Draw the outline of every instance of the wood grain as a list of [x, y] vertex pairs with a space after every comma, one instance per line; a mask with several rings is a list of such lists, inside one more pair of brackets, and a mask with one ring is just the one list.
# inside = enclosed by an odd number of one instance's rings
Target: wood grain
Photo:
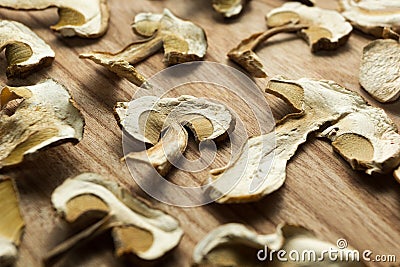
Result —
[[[106, 35], [98, 40], [87, 40], [76, 38], [61, 38], [48, 29], [58, 20], [56, 10], [22, 12], [0, 9], [0, 18], [20, 21], [30, 27], [53, 47], [57, 55], [53, 66], [23, 80], [7, 81], [5, 77], [6, 59], [0, 56], [1, 84], [32, 84], [45, 78], [50, 77], [64, 84], [70, 90], [86, 119], [85, 136], [78, 145], [66, 144], [46, 150], [16, 167], [0, 172], [16, 179], [20, 195], [22, 212], [27, 224], [17, 266], [40, 266], [40, 261], [47, 251], [73, 232], [53, 211], [50, 202], [51, 192], [67, 178], [86, 171], [97, 172], [118, 181], [137, 194], [145, 197], [157, 207], [168, 212], [179, 220], [185, 232], [184, 237], [180, 244], [159, 266], [189, 266], [194, 245], [208, 232], [223, 223], [236, 222], [244, 223], [262, 233], [272, 233], [278, 223], [285, 222], [299, 224], [311, 229], [322, 239], [335, 243], [338, 238], [346, 238], [351, 246], [359, 250], [370, 249], [375, 254], [395, 254], [400, 263], [400, 185], [390, 176], [370, 176], [351, 170], [349, 166], [339, 155], [334, 153], [329, 143], [311, 136], [288, 165], [286, 183], [280, 190], [256, 203], [231, 205], [212, 204], [195, 208], [180, 208], [166, 205], [153, 200], [142, 192], [134, 182], [126, 166], [118, 160], [122, 157], [121, 132], [112, 114], [112, 108], [116, 102], [130, 100], [137, 87], [89, 61], [78, 58], [79, 53], [95, 50], [116, 51], [136, 39], [130, 28], [134, 15], [139, 12], [160, 12], [166, 6], [180, 17], [192, 20], [206, 30], [209, 43], [209, 48], [206, 60], [236, 66], [226, 59], [226, 52], [249, 34], [265, 29], [264, 14], [282, 4], [284, 0], [252, 0], [241, 17], [231, 20], [224, 20], [213, 11], [209, 1], [199, 0], [132, 1], [124, 0], [109, 0], [111, 15], [110, 27]], [[400, 127], [400, 102], [385, 105], [377, 103], [362, 90], [358, 83], [358, 70], [362, 49], [372, 38], [354, 31], [347, 45], [334, 52], [311, 53], [306, 43], [290, 34], [282, 34], [273, 38], [259, 50], [258, 54], [263, 59], [269, 76], [282, 75], [291, 78], [310, 77], [333, 80], [361, 94], [373, 105], [383, 107], [396, 124]], [[114, 259], [112, 241], [109, 236], [103, 236], [68, 253], [56, 266], [126, 266], [130, 265]], [[160, 53], [138, 65], [138, 69], [148, 77], [163, 69], [162, 54]], [[274, 114], [278, 117], [289, 111], [270, 95], [265, 94], [265, 98], [270, 102]], [[242, 112], [241, 116], [250, 134], [257, 134], [251, 117]], [[193, 93], [205, 93], [219, 98], [218, 91], [211, 88], [205, 92], [194, 89]], [[319, 5], [331, 8], [336, 8], [336, 1], [319, 1]], [[206, 172], [195, 176], [187, 175], [181, 177], [203, 181]], [[188, 157], [196, 157], [195, 145], [192, 140]], [[170, 178], [176, 181], [184, 174], [174, 171]], [[257, 79], [260, 89], [265, 87], [267, 79]], [[387, 264], [370, 263], [369, 266], [391, 266]], [[233, 103], [239, 111], [242, 104]], [[224, 165], [223, 157], [216, 165]], [[223, 146], [221, 155], [226, 155]]]

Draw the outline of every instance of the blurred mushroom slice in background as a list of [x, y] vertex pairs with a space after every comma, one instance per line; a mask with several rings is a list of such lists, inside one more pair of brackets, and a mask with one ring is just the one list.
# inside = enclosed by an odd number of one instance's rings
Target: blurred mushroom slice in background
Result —
[[108, 28], [109, 12], [107, 4], [107, 0], [87, 0], [83, 1], [79, 0], [37, 0], [33, 1], [21, 0], [0, 0], [0, 7], [21, 10], [41, 10], [53, 7], [58, 7], [59, 20], [56, 25], [50, 27], [55, 31], [60, 32], [61, 35], [66, 37], [77, 36], [85, 38], [96, 38], [104, 35]]
[[52, 79], [49, 79], [32, 86], [13, 87], [7, 86], [2, 89], [0, 95], [1, 110], [0, 113], [0, 169], [6, 166], [10, 166], [18, 164], [23, 161], [25, 156], [35, 153], [46, 147], [63, 143], [70, 141], [78, 142], [82, 139], [84, 127], [84, 120], [80, 111], [76, 108], [72, 99], [66, 88]]
[[0, 50], [1, 52], [4, 48], [8, 64], [6, 72], [8, 78], [23, 78], [34, 72], [39, 70], [44, 67], [50, 66], [54, 60], [55, 54], [51, 47], [30, 29], [21, 23], [15, 21], [5, 20], [0, 20]]
[[20, 212], [18, 196], [16, 188], [11, 179], [7, 177], [0, 176], [0, 249], [0, 266], [12, 266], [16, 260], [18, 255], [18, 247], [20, 244], [23, 232], [24, 225], [25, 225]]
[[207, 49], [207, 41], [205, 33], [203, 29], [194, 23], [180, 19], [173, 14], [166, 8], [162, 14], [146, 13], [140, 13], [136, 15], [132, 27], [136, 34], [146, 37], [146, 39], [134, 42], [122, 50], [116, 53], [102, 52], [81, 53], [80, 57], [90, 59], [96, 63], [104, 66], [121, 77], [127, 78], [131, 82], [140, 87], [145, 82], [145, 78], [133, 66], [133, 65], [146, 59], [163, 48], [164, 50], [164, 64], [169, 65], [204, 59]]
[[228, 18], [236, 16], [240, 14], [249, 0], [212, 0], [213, 9], [226, 18]]

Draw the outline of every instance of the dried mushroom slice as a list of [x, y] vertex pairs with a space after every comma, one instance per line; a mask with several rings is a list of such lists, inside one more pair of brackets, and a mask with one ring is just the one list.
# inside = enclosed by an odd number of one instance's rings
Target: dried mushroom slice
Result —
[[0, 20], [0, 51], [5, 50], [6, 57], [8, 62], [8, 66], [6, 72], [8, 78], [18, 77], [19, 78], [24, 77], [44, 67], [50, 66], [54, 60], [55, 54], [51, 47], [43, 41], [43, 40], [27, 27], [19, 22], [6, 20]]
[[400, 43], [396, 40], [375, 40], [368, 44], [363, 50], [363, 54], [360, 67], [360, 72], [359, 77], [361, 86], [373, 97], [377, 100], [384, 103], [394, 101], [400, 96], [400, 75], [399, 71], [400, 61]]
[[332, 50], [337, 48], [347, 42], [349, 36], [352, 30], [352, 26], [336, 11], [322, 9], [317, 7], [310, 7], [294, 2], [289, 2], [273, 10], [266, 15], [268, 30], [264, 32], [254, 34], [242, 41], [238, 46], [234, 48], [228, 53], [228, 57], [240, 65], [249, 72], [252, 76], [261, 78], [268, 77], [261, 61], [254, 51], [259, 45], [274, 35], [285, 32], [296, 32], [309, 43], [312, 52], [323, 50]]
[[207, 48], [207, 42], [204, 30], [200, 27], [189, 21], [182, 20], [173, 15], [167, 8], [162, 14], [145, 13], [141, 13], [136, 16], [132, 28], [138, 34], [149, 38], [132, 43], [122, 50], [116, 53], [102, 52], [93, 52], [81, 54], [80, 57], [90, 59], [96, 63], [104, 66], [121, 77], [127, 78], [131, 82], [139, 86], [143, 84], [145, 79], [132, 65], [142, 61], [158, 51], [162, 48], [164, 49], [164, 64], [169, 65], [204, 59]]
[[376, 37], [384, 37], [384, 33], [385, 29], [390, 29], [400, 34], [400, 2], [396, 0], [387, 0], [383, 1], [369, 0], [339, 0], [342, 14], [346, 19], [350, 21], [353, 26], [365, 33], [370, 34]]
[[396, 169], [393, 174], [396, 180], [400, 183], [400, 167]]
[[107, 4], [107, 0], [86, 0], [83, 2], [79, 0], [38, 0], [34, 1], [20, 0], [0, 0], [0, 7], [22, 10], [41, 10], [53, 7], [57, 7], [60, 18], [57, 24], [50, 27], [55, 31], [60, 32], [61, 35], [66, 37], [77, 36], [87, 38], [96, 38], [104, 35], [108, 27], [109, 16], [109, 12]]
[[247, 2], [247, 0], [213, 0], [213, 7], [215, 11], [216, 11], [222, 15], [227, 18], [233, 17], [240, 14], [244, 7]]
[[19, 207], [19, 203], [17, 191], [11, 179], [3, 177], [0, 177], [0, 198], [1, 196], [0, 206], [0, 266], [11, 266], [15, 262], [17, 258], [18, 251], [17, 249], [21, 241], [24, 225], [25, 225], [21, 215]]
[[68, 179], [53, 192], [52, 197], [52, 203], [58, 213], [71, 223], [83, 218], [87, 219], [91, 217], [98, 218], [102, 218], [99, 222], [92, 225], [63, 243], [51, 251], [48, 256], [47, 260], [59, 255], [66, 251], [81, 241], [87, 240], [107, 230], [111, 229], [115, 245], [115, 253], [117, 257], [130, 255], [134, 255], [141, 259], [148, 261], [158, 259], [178, 245], [183, 234], [178, 222], [175, 218], [159, 210], [153, 209], [139, 199], [134, 197], [127, 191], [114, 182], [94, 173], [84, 173], [73, 178]]
[[[282, 78], [273, 78], [268, 84], [267, 91], [281, 98], [294, 108], [295, 112], [284, 117], [278, 124], [272, 133], [251, 138], [235, 162], [221, 169], [211, 171], [211, 179], [217, 181], [209, 187], [209, 193], [213, 197], [221, 197], [217, 201], [221, 203], [228, 202], [245, 202], [257, 200], [281, 187], [286, 177], [286, 166], [288, 161], [295, 153], [299, 145], [305, 142], [309, 133], [319, 130], [327, 123], [333, 123], [332, 127], [327, 128], [320, 136], [331, 139], [333, 147], [347, 160], [354, 169], [363, 170], [368, 174], [377, 173], [390, 173], [400, 164], [400, 136], [397, 132], [397, 128], [382, 109], [369, 106], [361, 96], [331, 81], [320, 81], [304, 78], [297, 80], [289, 80]], [[228, 194], [221, 194], [226, 191], [227, 180], [231, 180], [235, 177], [236, 184]], [[255, 181], [259, 181], [259, 186], [255, 190], [252, 186]], [[270, 155], [275, 155], [272, 161]]]
[[[359, 262], [354, 258], [340, 258], [336, 261], [330, 260], [329, 255], [325, 252], [336, 248], [337, 245], [326, 242], [317, 238], [314, 233], [302, 227], [298, 226], [283, 224], [279, 225], [275, 233], [267, 235], [258, 234], [241, 224], [233, 223], [220, 226], [212, 231], [196, 245], [193, 254], [193, 266], [204, 267], [208, 266], [219, 267], [231, 266], [232, 267], [247, 266], [251, 267], [260, 266], [334, 266], [348, 267], [365, 266], [364, 262]], [[342, 248], [343, 253], [352, 253], [353, 248]], [[299, 256], [297, 260], [295, 255], [289, 256], [290, 251], [296, 251]], [[277, 255], [280, 250], [285, 252]], [[280, 260], [276, 257], [282, 258], [287, 260]], [[303, 259], [300, 255], [306, 255]]]
[[[187, 95], [184, 95], [177, 98], [165, 98], [159, 99], [155, 97], [148, 96], [140, 98], [131, 102], [118, 102], [115, 108], [115, 113], [119, 124], [123, 127], [124, 131], [136, 140], [155, 145], [146, 151], [129, 153], [126, 158], [132, 160], [136, 160], [142, 162], [150, 162], [153, 167], [162, 175], [166, 175], [171, 167], [171, 161], [177, 160], [182, 154], [185, 151], [188, 139], [188, 132], [181, 126], [186, 126], [191, 129], [196, 139], [200, 142], [225, 137], [228, 131], [234, 127], [235, 122], [234, 118], [228, 109], [223, 105], [212, 102], [208, 100]], [[166, 132], [160, 140], [160, 137], [162, 132]]]
[[[74, 140], [80, 141], [83, 134], [84, 120], [81, 113], [74, 105], [70, 95], [64, 87], [53, 80], [49, 79], [41, 83], [32, 86], [18, 87], [4, 87], [0, 94], [1, 105], [0, 118], [0, 168], [18, 164], [22, 162], [25, 156], [36, 152], [48, 146]], [[17, 105], [12, 114], [10, 114], [8, 106]], [[22, 101], [17, 103], [11, 100]]]

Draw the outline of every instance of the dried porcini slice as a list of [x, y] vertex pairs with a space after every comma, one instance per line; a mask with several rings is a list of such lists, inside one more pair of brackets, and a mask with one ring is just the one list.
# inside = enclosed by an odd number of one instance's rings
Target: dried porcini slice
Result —
[[17, 258], [18, 251], [17, 249], [21, 241], [23, 230], [25, 224], [21, 215], [19, 207], [18, 193], [13, 182], [10, 178], [6, 177], [0, 176], [0, 195], [1, 199], [0, 204], [0, 266], [12, 266]]
[[[331, 81], [321, 81], [304, 78], [297, 80], [289, 80], [280, 77], [271, 79], [268, 85], [266, 91], [281, 98], [295, 109], [294, 113], [286, 115], [276, 126], [275, 132], [250, 138], [247, 143], [247, 150], [243, 150], [236, 161], [222, 169], [211, 171], [211, 179], [217, 181], [208, 189], [212, 197], [221, 196], [216, 202], [245, 202], [257, 200], [281, 187], [286, 177], [286, 166], [288, 161], [295, 153], [299, 145], [305, 142], [309, 133], [320, 130], [327, 123], [332, 123], [318, 136], [329, 138], [335, 150], [350, 164], [353, 169], [364, 171], [368, 174], [377, 173], [391, 173], [400, 163], [400, 136], [397, 132], [397, 128], [387, 115], [382, 109], [369, 106], [361, 96]], [[237, 177], [237, 183], [230, 192], [223, 194], [227, 178]], [[267, 175], [264, 169], [271, 155], [275, 155]], [[250, 190], [254, 180], [260, 180], [260, 184], [256, 190]], [[250, 162], [244, 172], [243, 166], [245, 162]]]
[[317, 7], [310, 7], [294, 2], [289, 2], [273, 10], [266, 15], [268, 30], [264, 32], [254, 34], [244, 40], [236, 47], [228, 53], [228, 57], [240, 65], [249, 72], [252, 76], [262, 78], [267, 76], [260, 59], [254, 51], [258, 46], [269, 38], [277, 34], [284, 32], [295, 32], [309, 43], [312, 52], [323, 50], [332, 50], [337, 48], [342, 45], [347, 41], [352, 29], [351, 25], [336, 11], [322, 9]]
[[400, 2], [396, 0], [374, 1], [376, 0], [340, 0], [339, 2], [342, 14], [346, 19], [350, 21], [353, 26], [365, 33], [378, 37], [384, 37], [384, 33], [386, 29], [390, 29], [400, 34]]
[[[126, 159], [144, 162], [150, 162], [153, 167], [162, 175], [166, 175], [171, 167], [171, 161], [177, 160], [182, 154], [185, 151], [188, 139], [188, 132], [181, 126], [186, 126], [191, 129], [196, 139], [200, 142], [209, 140], [220, 139], [226, 136], [227, 132], [234, 127], [235, 121], [230, 111], [223, 105], [212, 102], [208, 100], [187, 95], [184, 95], [177, 98], [164, 98], [160, 99], [150, 96], [146, 96], [130, 102], [118, 102], [115, 108], [115, 112], [117, 119], [125, 132], [136, 140], [153, 145], [148, 151], [134, 152], [130, 152], [126, 157]], [[166, 133], [160, 138], [162, 132]]]
[[363, 48], [363, 54], [361, 61], [359, 77], [361, 86], [373, 97], [377, 100], [384, 103], [394, 101], [400, 96], [400, 74], [398, 70], [400, 63], [400, 43], [397, 41], [388, 39], [386, 40], [377, 40], [373, 41]]
[[393, 174], [396, 180], [400, 183], [400, 167], [396, 169]]
[[76, 36], [87, 38], [96, 38], [104, 35], [108, 27], [109, 16], [109, 12], [107, 4], [107, 0], [85, 0], [84, 2], [77, 0], [37, 0], [33, 1], [19, 0], [0, 0], [0, 7], [21, 10], [42, 10], [53, 7], [57, 7], [60, 18], [56, 25], [51, 26], [51, 29], [58, 32], [63, 36], [67, 37]]
[[[32, 86], [16, 87], [4, 87], [0, 94], [1, 105], [0, 118], [0, 169], [4, 167], [18, 164], [22, 162], [24, 157], [28, 155], [36, 152], [50, 145], [58, 144], [69, 141], [77, 141], [81, 140], [83, 134], [84, 120], [81, 113], [74, 105], [70, 95], [64, 87], [53, 80], [49, 79], [41, 83]], [[14, 104], [12, 100], [20, 101], [11, 115], [7, 106]]]
[[123, 256], [134, 255], [143, 260], [149, 261], [158, 259], [177, 246], [181, 239], [183, 232], [177, 220], [171, 216], [159, 210], [150, 207], [140, 199], [131, 195], [128, 191], [120, 186], [115, 182], [93, 173], [84, 173], [68, 179], [53, 192], [52, 197], [52, 203], [58, 213], [71, 223], [81, 220], [87, 220], [94, 218], [100, 220], [55, 248], [50, 252], [46, 259], [48, 261], [53, 258], [60, 255], [78, 243], [89, 239], [108, 230], [111, 230], [115, 245], [115, 253], [117, 257]]
[[6, 74], [8, 78], [14, 78], [12, 77], [22, 78], [44, 67], [50, 66], [54, 60], [55, 54], [51, 47], [47, 44], [29, 28], [19, 22], [6, 20], [0, 20], [0, 52], [4, 49], [8, 63]]
[[147, 58], [161, 49], [164, 48], [164, 64], [170, 65], [203, 59], [206, 53], [207, 47], [207, 42], [205, 33], [203, 29], [192, 22], [183, 20], [176, 17], [166, 8], [162, 14], [145, 13], [141, 13], [136, 16], [132, 28], [139, 35], [147, 37], [147, 39], [142, 40], [132, 43], [122, 50], [116, 53], [102, 52], [93, 52], [81, 54], [80, 57], [90, 59], [96, 63], [104, 66], [121, 77], [127, 78], [131, 82], [139, 86], [145, 82], [145, 78], [133, 67], [133, 65]]
[[213, 7], [215, 11], [227, 18], [233, 17], [239, 15], [243, 9], [248, 0], [213, 0]]
[[[210, 266], [217, 267], [232, 266], [230, 267], [249, 266], [253, 267], [260, 266], [314, 266], [318, 261], [318, 266], [332, 266], [332, 262], [326, 252], [338, 246], [318, 239], [313, 232], [305, 228], [299, 226], [284, 224], [278, 226], [275, 233], [265, 235], [259, 234], [254, 231], [249, 229], [242, 224], [235, 223], [231, 223], [220, 226], [209, 233], [196, 246], [193, 253], [193, 266], [202, 267], [206, 267]], [[354, 258], [345, 259], [343, 258], [334, 262], [335, 265], [344, 267], [349, 266], [365, 266], [364, 262], [359, 262]], [[299, 255], [298, 259], [288, 256], [290, 251], [296, 251]], [[352, 247], [342, 248], [344, 253], [351, 253]], [[300, 256], [312, 251], [312, 256], [301, 258]], [[277, 251], [284, 251], [286, 256], [277, 255]], [[276, 257], [282, 257], [287, 260], [280, 260]]]

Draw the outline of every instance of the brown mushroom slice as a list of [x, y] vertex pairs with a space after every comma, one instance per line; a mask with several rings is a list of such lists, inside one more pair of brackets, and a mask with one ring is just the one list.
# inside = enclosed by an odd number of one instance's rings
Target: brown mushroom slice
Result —
[[297, 32], [297, 33], [309, 43], [312, 53], [321, 50], [334, 50], [346, 43], [352, 31], [352, 27], [338, 11], [324, 9], [317, 7], [310, 7], [294, 2], [289, 2], [271, 11], [266, 15], [267, 25], [270, 28], [284, 25], [288, 23], [297, 23], [309, 26]]
[[132, 65], [142, 61], [158, 51], [163, 47], [164, 49], [164, 64], [169, 65], [192, 61], [200, 60], [204, 58], [207, 48], [207, 42], [205, 33], [203, 29], [191, 22], [179, 19], [175, 16], [166, 8], [162, 14], [144, 13], [139, 13], [135, 18], [132, 28], [137, 34], [150, 38], [132, 43], [118, 53], [98, 52], [93, 52], [81, 54], [80, 57], [90, 59], [96, 63], [104, 66], [121, 77], [127, 78], [131, 82], [140, 87], [144, 83], [145, 79]]
[[235, 16], [240, 14], [244, 7], [247, 1], [248, 0], [213, 0], [213, 7], [215, 11], [216, 11], [225, 17], [228, 18]]
[[[177, 98], [164, 98], [160, 99], [150, 96], [146, 96], [130, 102], [118, 102], [115, 108], [115, 113], [118, 121], [127, 134], [136, 140], [154, 145], [154, 146], [146, 151], [138, 152], [132, 152], [127, 155], [126, 159], [149, 163], [156, 168], [161, 175], [166, 175], [171, 166], [171, 161], [176, 162], [184, 151], [185, 151], [188, 139], [188, 134], [182, 126], [186, 126], [191, 129], [198, 142], [209, 140], [219, 139], [225, 137], [228, 131], [234, 127], [235, 121], [230, 111], [223, 105], [212, 102], [208, 100], [187, 95], [184, 95]], [[165, 130], [165, 135], [160, 139], [160, 135]]]
[[[4, 87], [0, 94], [1, 105], [2, 109], [0, 113], [0, 168], [18, 164], [23, 161], [23, 157], [34, 153], [48, 146], [69, 141], [80, 141], [83, 134], [84, 120], [79, 110], [75, 107], [70, 95], [66, 89], [61, 85], [53, 80], [49, 79], [41, 83], [35, 85], [22, 87]], [[7, 104], [16, 99], [23, 100], [17, 106], [13, 114], [8, 113]]]
[[21, 241], [23, 230], [25, 224], [22, 218], [19, 207], [19, 203], [17, 191], [14, 184], [12, 180], [6, 177], [0, 177], [0, 198], [1, 196], [0, 206], [0, 266], [11, 266], [16, 261], [18, 252], [18, 247]]
[[[325, 130], [320, 136], [327, 137], [331, 139], [335, 148], [350, 164], [353, 168], [364, 171], [369, 174], [375, 173], [390, 173], [400, 164], [400, 136], [397, 132], [397, 128], [382, 109], [369, 106], [361, 96], [331, 81], [320, 81], [304, 78], [297, 80], [289, 80], [282, 78], [273, 78], [268, 84], [267, 91], [281, 98], [294, 108], [295, 112], [284, 117], [275, 128], [275, 133], [268, 134], [250, 138], [236, 161], [221, 169], [211, 171], [211, 180], [216, 180], [208, 189], [212, 198], [220, 197], [216, 202], [243, 202], [254, 201], [280, 188], [286, 179], [286, 166], [288, 161], [295, 153], [299, 145], [305, 142], [309, 133], [319, 130], [327, 123], [332, 122], [333, 126]], [[231, 189], [232, 181], [237, 182]]]
[[103, 215], [103, 219], [79, 233], [52, 250], [48, 255], [47, 260], [60, 255], [80, 242], [87, 240], [109, 229], [111, 229], [115, 244], [116, 256], [134, 255], [141, 259], [148, 261], [158, 259], [177, 246], [181, 239], [183, 232], [177, 220], [171, 216], [161, 211], [152, 208], [138, 198], [131, 196], [130, 192], [121, 187], [115, 182], [93, 173], [84, 173], [68, 179], [53, 192], [52, 197], [52, 203], [58, 213], [66, 218], [68, 222], [73, 222], [83, 216], [92, 216], [99, 213]]
[[84, 2], [77, 0], [37, 0], [33, 1], [19, 0], [0, 0], [0, 7], [4, 7], [12, 9], [25, 10], [41, 10], [53, 7], [57, 7], [60, 18], [57, 24], [50, 27], [55, 31], [60, 32], [61, 35], [66, 37], [77, 36], [87, 38], [95, 38], [104, 35], [108, 27], [109, 16], [109, 12], [107, 4], [107, 0], [85, 0]]
[[[345, 267], [349, 266], [365, 266], [364, 262], [359, 262], [356, 257], [347, 259], [339, 257], [337, 261], [331, 261], [327, 252], [334, 250], [337, 245], [326, 242], [317, 238], [314, 233], [302, 227], [298, 226], [283, 224], [278, 226], [275, 233], [267, 235], [258, 234], [241, 224], [233, 223], [220, 226], [209, 233], [196, 245], [193, 254], [193, 266], [204, 267], [208, 266], [219, 267], [229, 266], [233, 267], [246, 266], [250, 267], [263, 266], [337, 266]], [[345, 253], [352, 253], [353, 249], [349, 247], [340, 249]], [[297, 251], [296, 255], [292, 254], [289, 256], [290, 251]]]
[[363, 48], [363, 54], [360, 66], [360, 72], [359, 77], [361, 86], [373, 97], [377, 100], [384, 103], [394, 101], [400, 97], [400, 75], [399, 71], [400, 61], [400, 44], [398, 41], [387, 39], [389, 40], [377, 40], [373, 41]]
[[47, 44], [29, 28], [19, 22], [6, 20], [0, 20], [0, 52], [4, 49], [8, 63], [8, 65], [6, 73], [8, 78], [19, 77], [17, 78], [22, 78], [44, 67], [50, 66], [54, 60], [55, 54], [51, 47]]
[[400, 2], [396, 0], [374, 1], [376, 0], [340, 0], [339, 2], [342, 14], [346, 19], [350, 21], [353, 26], [365, 33], [370, 34], [376, 37], [384, 37], [384, 33], [385, 29], [391, 29], [400, 34]]

